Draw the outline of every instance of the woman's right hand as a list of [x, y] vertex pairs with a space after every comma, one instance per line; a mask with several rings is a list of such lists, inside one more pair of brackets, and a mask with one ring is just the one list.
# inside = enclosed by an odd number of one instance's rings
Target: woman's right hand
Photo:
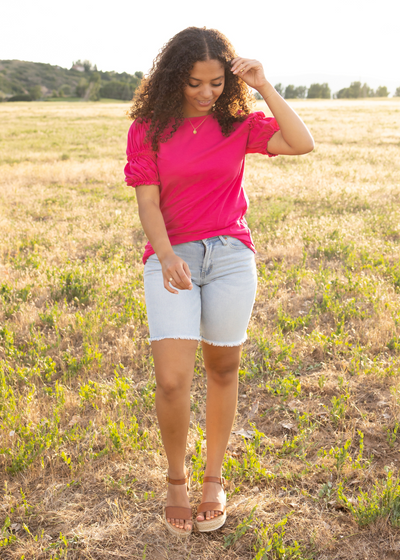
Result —
[[162, 259], [161, 261], [164, 285], [165, 289], [174, 294], [180, 293], [174, 288], [178, 288], [181, 290], [192, 289], [191, 275], [190, 270], [186, 262], [173, 252]]

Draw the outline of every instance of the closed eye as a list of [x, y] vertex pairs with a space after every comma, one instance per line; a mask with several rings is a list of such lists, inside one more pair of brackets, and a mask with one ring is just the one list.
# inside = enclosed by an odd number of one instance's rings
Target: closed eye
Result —
[[[222, 85], [222, 82], [218, 84], [211, 84], [213, 88], [214, 87], [218, 87]], [[190, 87], [195, 88], [199, 87], [199, 84], [197, 85], [188, 84]]]

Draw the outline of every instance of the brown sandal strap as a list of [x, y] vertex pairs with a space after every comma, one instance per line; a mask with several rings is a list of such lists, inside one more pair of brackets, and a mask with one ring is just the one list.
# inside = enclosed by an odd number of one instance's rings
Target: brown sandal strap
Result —
[[189, 477], [185, 477], [184, 479], [178, 479], [180, 480], [175, 479], [171, 479], [167, 474], [166, 477], [166, 481], [171, 484], [174, 485], [182, 485], [187, 483], [189, 479]]
[[173, 519], [182, 519], [186, 521], [192, 520], [192, 510], [189, 508], [174, 506], [168, 506], [166, 507], [165, 508], [165, 514], [166, 518]]
[[203, 482], [211, 482], [220, 484], [223, 488], [226, 482], [224, 478], [225, 477], [221, 477], [205, 476], [203, 478]]
[[197, 513], [203, 513], [207, 511], [218, 511], [222, 513], [222, 515], [225, 511], [226, 507], [224, 504], [216, 502], [204, 502], [199, 505], [197, 509]]

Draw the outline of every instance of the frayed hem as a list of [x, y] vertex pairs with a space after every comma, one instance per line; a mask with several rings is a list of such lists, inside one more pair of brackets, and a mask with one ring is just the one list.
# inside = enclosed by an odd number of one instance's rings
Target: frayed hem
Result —
[[173, 340], [191, 340], [200, 342], [204, 342], [210, 345], [220, 347], [234, 347], [242, 345], [247, 339], [247, 337], [238, 342], [228, 343], [230, 342], [218, 342], [210, 341], [206, 339], [198, 337], [176, 336], [177, 337], [167, 336], [159, 337], [148, 338], [149, 343], [157, 341], [166, 340], [168, 339]]
[[198, 337], [176, 336], [177, 337], [168, 336], [164, 336], [162, 337], [153, 337], [148, 339], [148, 342], [158, 341], [167, 339], [178, 340], [191, 340], [200, 342], [202, 338]]
[[231, 343], [223, 342], [223, 343], [206, 340], [207, 339], [202, 338], [201, 341], [213, 346], [222, 347], [234, 347], [242, 345], [247, 339], [247, 337], [245, 337], [242, 341]]

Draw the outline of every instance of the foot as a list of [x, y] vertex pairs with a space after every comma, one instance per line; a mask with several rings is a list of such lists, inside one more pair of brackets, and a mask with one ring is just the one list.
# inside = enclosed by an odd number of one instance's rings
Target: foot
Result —
[[[188, 497], [186, 484], [176, 485], [168, 484], [167, 497], [166, 506], [184, 507], [191, 508]], [[175, 519], [167, 517], [167, 522], [175, 527], [184, 531], [192, 531], [193, 521], [191, 520]]]
[[[226, 498], [225, 493], [221, 485], [211, 482], [203, 482], [203, 489], [202, 498], [201, 502], [218, 502], [226, 505]], [[196, 518], [197, 521], [200, 522], [207, 520], [213, 519], [223, 514], [222, 512], [211, 510], [204, 513], [199, 513]]]

